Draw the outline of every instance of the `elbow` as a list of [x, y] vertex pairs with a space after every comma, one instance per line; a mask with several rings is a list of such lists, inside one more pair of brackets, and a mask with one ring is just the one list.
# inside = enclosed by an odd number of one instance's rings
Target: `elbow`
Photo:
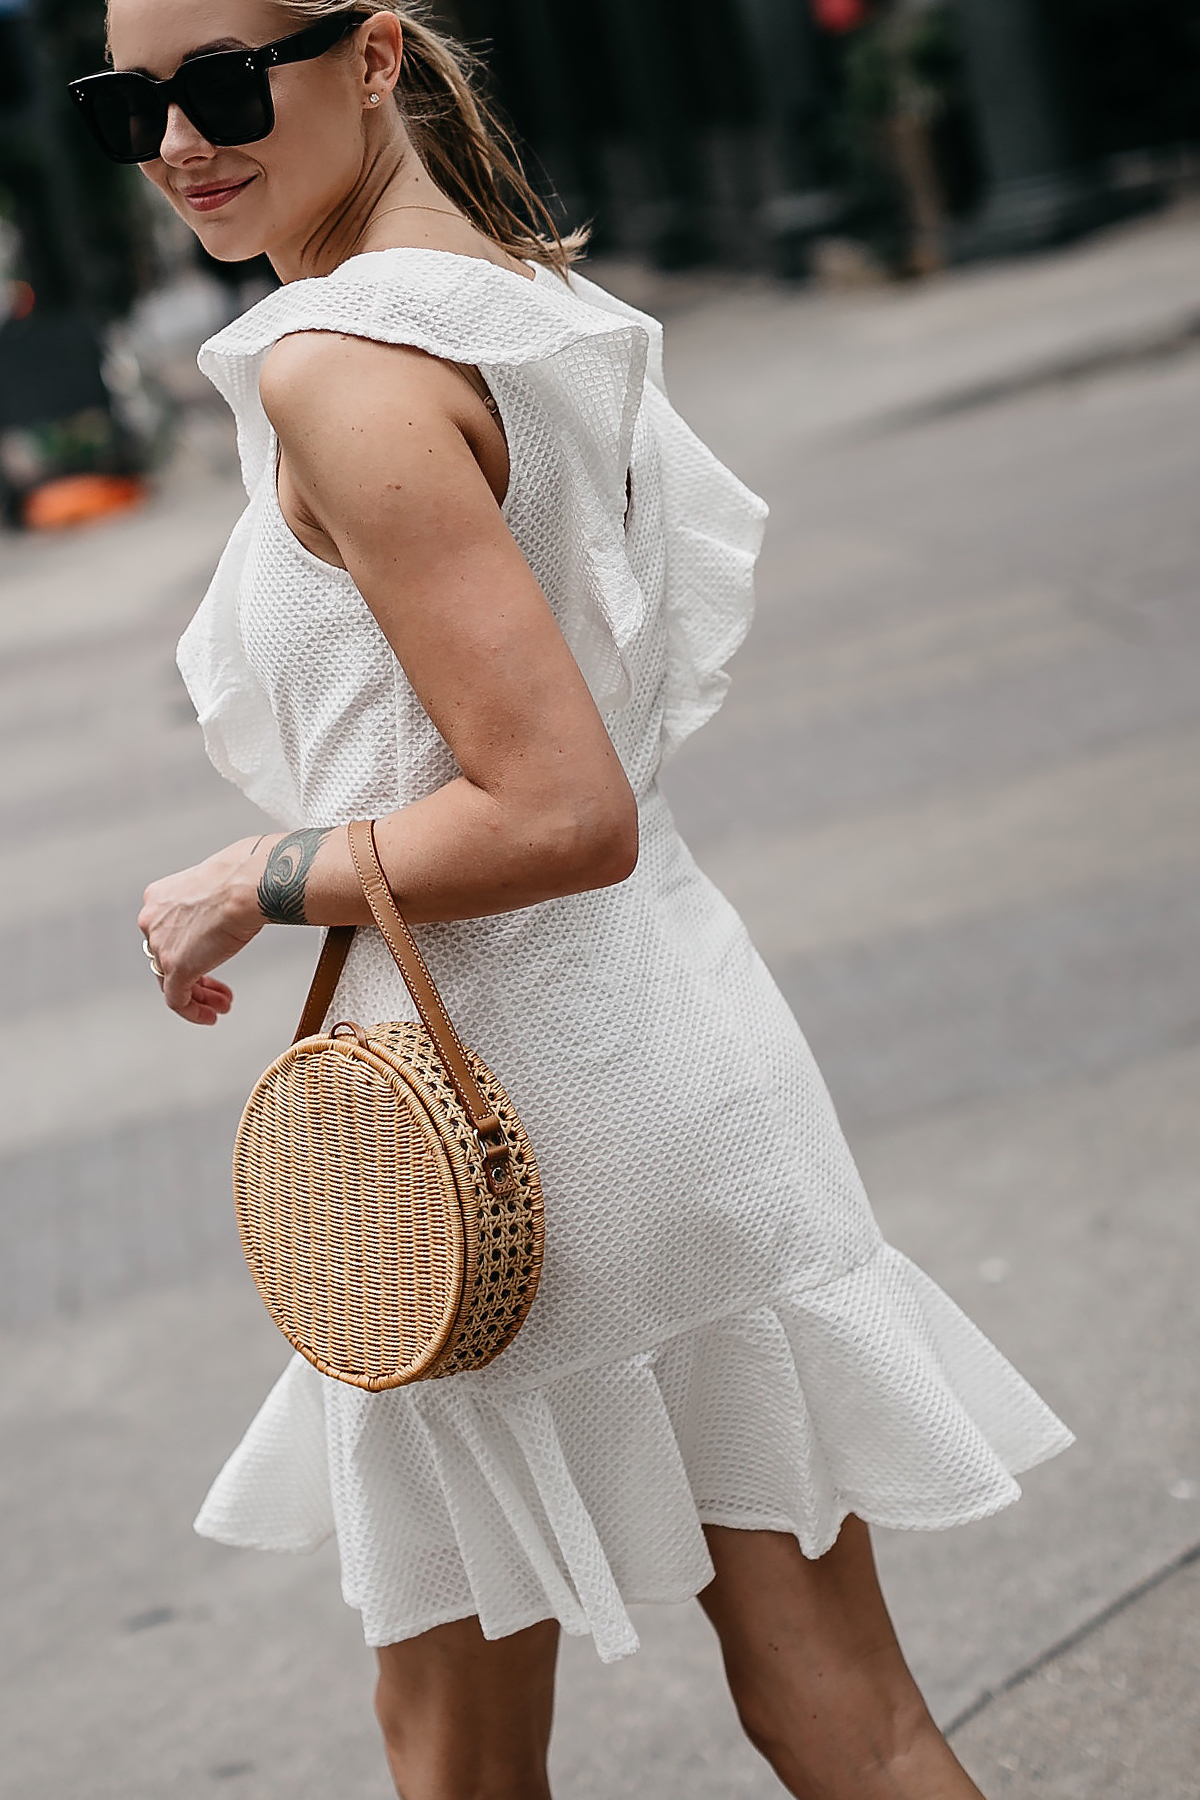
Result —
[[629, 789], [623, 794], [571, 810], [571, 818], [561, 820], [542, 862], [543, 871], [551, 876], [554, 893], [562, 895], [616, 885], [628, 879], [636, 867], [639, 854], [639, 826], [637, 802]]
[[598, 834], [594, 854], [594, 877], [589, 885], [597, 887], [616, 885], [628, 879], [636, 868], [639, 856], [639, 821], [637, 803], [630, 790], [626, 800], [613, 810], [613, 815], [606, 823], [605, 829]]

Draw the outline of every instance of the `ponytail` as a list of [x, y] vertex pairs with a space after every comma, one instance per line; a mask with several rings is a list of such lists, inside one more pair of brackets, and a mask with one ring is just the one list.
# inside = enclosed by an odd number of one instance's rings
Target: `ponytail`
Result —
[[404, 34], [403, 62], [395, 96], [415, 151], [437, 185], [482, 234], [516, 257], [542, 263], [565, 275], [586, 244], [585, 230], [562, 237], [547, 206], [526, 177], [513, 139], [484, 96], [485, 73], [479, 59], [466, 47], [429, 24], [426, 0], [283, 0], [288, 11], [308, 21], [352, 11], [390, 12], [398, 19]]

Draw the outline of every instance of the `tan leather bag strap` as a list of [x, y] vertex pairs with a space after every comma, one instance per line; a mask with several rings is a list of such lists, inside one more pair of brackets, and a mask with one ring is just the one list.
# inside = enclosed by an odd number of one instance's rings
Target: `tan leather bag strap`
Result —
[[293, 1042], [318, 1034], [330, 1007], [355, 934], [355, 926], [335, 926], [328, 929]]
[[[353, 821], [347, 828], [351, 856], [371, 913], [405, 982], [421, 1020], [452, 1083], [489, 1155], [508, 1155], [501, 1124], [470, 1070], [460, 1041], [418, 947], [393, 898], [378, 857], [372, 821]], [[317, 1033], [329, 1008], [355, 933], [354, 926], [337, 926], [328, 931], [294, 1041]]]

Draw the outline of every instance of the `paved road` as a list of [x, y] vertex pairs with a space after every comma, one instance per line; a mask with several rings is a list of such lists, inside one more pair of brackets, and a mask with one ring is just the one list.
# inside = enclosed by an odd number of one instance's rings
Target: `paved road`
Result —
[[[718, 280], [672, 283], [651, 296], [671, 310], [668, 371], [683, 409], [773, 502], [759, 617], [725, 711], [678, 759], [670, 794], [699, 857], [742, 907], [820, 1056], [888, 1233], [947, 1286], [1073, 1423], [1080, 1445], [1028, 1480], [1026, 1502], [1001, 1518], [942, 1538], [880, 1536], [884, 1574], [911, 1655], [943, 1721], [977, 1708], [956, 1738], [989, 1796], [1193, 1796], [1195, 1766], [1200, 1449], [1195, 1391], [1200, 951], [1200, 525], [1195, 504], [1200, 358], [1187, 347], [1200, 289], [1200, 233], [1186, 216], [1022, 266], [953, 277], [935, 287], [833, 300]], [[24, 1800], [233, 1796], [384, 1800], [368, 1702], [370, 1668], [328, 1555], [298, 1560], [235, 1555], [190, 1537], [190, 1511], [284, 1357], [237, 1263], [226, 1197], [227, 1142], [244, 1087], [288, 1031], [312, 951], [299, 934], [271, 933], [248, 954], [234, 1021], [210, 1037], [161, 1015], [131, 925], [142, 880], [252, 826], [254, 815], [204, 764], [169, 654], [238, 504], [221, 427], [202, 419], [166, 490], [142, 517], [79, 538], [0, 547], [0, 937], [6, 968], [0, 1132], [0, 1437], [7, 1526], [0, 1555], [9, 1624], [0, 1653], [0, 1793]], [[736, 1733], [705, 1626], [690, 1607], [643, 1612], [643, 1655], [603, 1670], [586, 1644], [566, 1645], [556, 1760], [562, 1800], [640, 1795], [762, 1800], [780, 1791]]]

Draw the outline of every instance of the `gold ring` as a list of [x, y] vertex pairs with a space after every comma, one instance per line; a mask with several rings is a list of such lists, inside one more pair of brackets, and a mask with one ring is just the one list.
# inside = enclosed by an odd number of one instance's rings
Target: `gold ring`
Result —
[[165, 973], [152, 949], [148, 938], [143, 934], [142, 943], [142, 951], [149, 961], [152, 972], [161, 983], [165, 978]]

